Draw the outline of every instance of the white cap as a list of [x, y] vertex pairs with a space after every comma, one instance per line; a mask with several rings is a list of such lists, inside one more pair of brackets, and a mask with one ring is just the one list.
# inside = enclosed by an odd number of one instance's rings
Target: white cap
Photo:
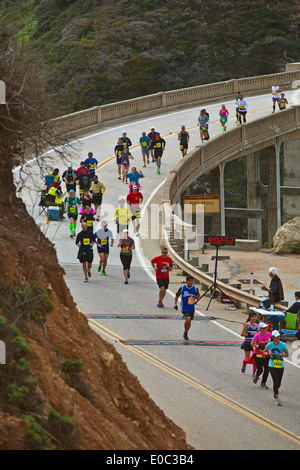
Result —
[[267, 328], [268, 325], [264, 323], [259, 323], [258, 328]]
[[131, 188], [133, 189], [137, 189], [139, 188], [135, 185]]
[[68, 163], [68, 167], [72, 167], [72, 163]]
[[155, 129], [155, 127], [151, 127], [150, 130]]
[[279, 331], [278, 330], [274, 330], [271, 332], [271, 336], [275, 337], [279, 337], [280, 335]]

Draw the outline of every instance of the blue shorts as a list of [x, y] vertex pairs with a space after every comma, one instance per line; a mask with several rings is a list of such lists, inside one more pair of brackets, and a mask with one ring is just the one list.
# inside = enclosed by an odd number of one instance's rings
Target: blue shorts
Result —
[[149, 148], [143, 147], [141, 147], [141, 153], [144, 154], [149, 155]]

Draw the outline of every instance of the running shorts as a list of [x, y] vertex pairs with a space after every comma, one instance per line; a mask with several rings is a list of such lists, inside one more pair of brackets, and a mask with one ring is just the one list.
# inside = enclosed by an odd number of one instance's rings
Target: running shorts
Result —
[[125, 254], [120, 253], [120, 257], [123, 267], [124, 270], [130, 269], [131, 262], [132, 260], [132, 254], [128, 255], [123, 255]]
[[158, 278], [156, 279], [157, 283], [157, 284], [159, 288], [163, 287], [167, 290], [169, 286], [169, 278]]

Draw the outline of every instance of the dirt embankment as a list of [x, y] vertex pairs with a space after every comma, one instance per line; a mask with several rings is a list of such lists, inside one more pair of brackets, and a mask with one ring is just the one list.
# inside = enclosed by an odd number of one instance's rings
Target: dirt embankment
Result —
[[[31, 319], [28, 324], [27, 332], [21, 333], [31, 348], [30, 365], [32, 374], [37, 380], [36, 393], [44, 400], [40, 414], [46, 414], [49, 409], [72, 418], [77, 432], [76, 449], [98, 449], [102, 450], [135, 449], [179, 450], [192, 449], [186, 443], [184, 434], [155, 404], [141, 386], [136, 377], [131, 374], [114, 347], [106, 342], [90, 328], [86, 319], [77, 309], [63, 278], [64, 271], [58, 264], [54, 246], [42, 234], [32, 218], [27, 213], [23, 202], [15, 196], [11, 174], [8, 170], [0, 169], [0, 195], [2, 206], [0, 222], [1, 248], [0, 280], [6, 285], [12, 286], [14, 281], [18, 279], [25, 285], [32, 280], [43, 286], [53, 306], [52, 312], [47, 313], [44, 325]], [[2, 412], [0, 403], [0, 449], [28, 449], [24, 435], [29, 427], [29, 421], [22, 418], [20, 410], [16, 407], [8, 414]], [[76, 386], [68, 378], [63, 366], [68, 361], [79, 361], [83, 368], [77, 376]], [[53, 439], [52, 444], [55, 448], [67, 448], [57, 439]], [[2, 307], [0, 315], [5, 313]]]

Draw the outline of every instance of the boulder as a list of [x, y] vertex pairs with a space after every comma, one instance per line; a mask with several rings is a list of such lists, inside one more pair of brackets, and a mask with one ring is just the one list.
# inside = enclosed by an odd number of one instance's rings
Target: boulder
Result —
[[273, 249], [275, 253], [291, 253], [295, 251], [300, 248], [300, 217], [298, 216], [287, 222], [280, 227], [278, 229], [273, 239]]

